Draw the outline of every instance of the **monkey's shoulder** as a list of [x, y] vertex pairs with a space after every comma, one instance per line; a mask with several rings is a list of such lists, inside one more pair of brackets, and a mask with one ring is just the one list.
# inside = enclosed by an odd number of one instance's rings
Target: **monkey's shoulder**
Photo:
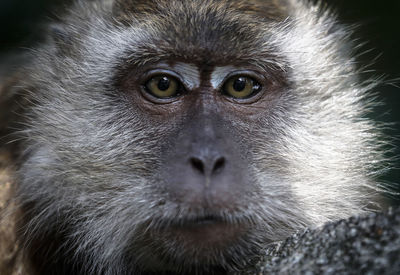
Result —
[[20, 214], [16, 205], [14, 195], [14, 185], [12, 179], [12, 170], [9, 165], [10, 159], [7, 153], [0, 152], [0, 245], [0, 274], [18, 275], [27, 274], [31, 274], [28, 262], [25, 259], [18, 243], [16, 234], [17, 230], [17, 222]]

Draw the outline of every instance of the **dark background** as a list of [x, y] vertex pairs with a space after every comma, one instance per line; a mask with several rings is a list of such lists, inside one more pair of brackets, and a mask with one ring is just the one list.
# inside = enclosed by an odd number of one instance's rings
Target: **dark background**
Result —
[[[340, 22], [352, 25], [356, 24], [358, 27], [355, 34], [360, 40], [367, 43], [361, 51], [368, 51], [358, 58], [360, 65], [372, 64], [369, 68], [372, 73], [367, 73], [362, 77], [375, 76], [382, 76], [389, 80], [393, 80], [394, 85], [382, 85], [377, 91], [380, 99], [385, 102], [384, 106], [378, 108], [374, 115], [375, 119], [382, 121], [393, 122], [392, 126], [385, 133], [391, 137], [400, 138], [400, 89], [395, 84], [400, 86], [400, 75], [399, 71], [400, 65], [400, 0], [379, 1], [375, 0], [323, 0], [338, 14]], [[10, 64], [15, 65], [22, 60], [14, 53], [36, 44], [42, 39], [41, 27], [57, 13], [62, 13], [63, 8], [70, 0], [0, 0], [0, 69], [8, 68]], [[393, 184], [400, 192], [400, 170], [396, 167], [383, 177], [384, 181]], [[392, 157], [399, 155], [400, 149], [392, 151]], [[393, 166], [400, 167], [400, 162], [398, 159]], [[395, 144], [400, 146], [400, 142], [395, 140]], [[400, 199], [394, 202], [400, 205]]]

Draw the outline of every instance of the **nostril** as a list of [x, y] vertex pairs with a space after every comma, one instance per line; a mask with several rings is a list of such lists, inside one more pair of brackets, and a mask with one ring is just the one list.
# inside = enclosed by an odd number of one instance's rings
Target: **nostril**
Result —
[[214, 165], [212, 172], [215, 173], [220, 172], [218, 171], [222, 170], [225, 165], [225, 158], [223, 157], [221, 157], [217, 159]]
[[191, 159], [190, 157], [190, 162], [192, 166], [195, 170], [197, 170], [203, 174], [204, 174], [204, 165], [203, 161], [197, 158], [193, 157]]

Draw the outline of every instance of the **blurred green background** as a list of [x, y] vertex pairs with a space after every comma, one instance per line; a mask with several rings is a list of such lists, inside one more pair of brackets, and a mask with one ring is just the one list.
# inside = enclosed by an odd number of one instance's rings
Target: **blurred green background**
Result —
[[[360, 42], [368, 42], [360, 52], [368, 51], [359, 57], [360, 64], [372, 64], [370, 67], [371, 72], [364, 75], [367, 78], [373, 76], [382, 76], [393, 83], [378, 87], [377, 92], [380, 98], [385, 104], [378, 108], [374, 114], [374, 118], [380, 121], [390, 122], [390, 126], [385, 130], [387, 135], [394, 138], [394, 149], [390, 156], [394, 159], [397, 158], [393, 163], [393, 169], [388, 173], [382, 177], [383, 181], [394, 187], [396, 191], [400, 192], [400, 159], [398, 159], [400, 152], [400, 78], [400, 0], [386, 0], [382, 1], [372, 0], [324, 0], [327, 4], [337, 11], [339, 19], [342, 23], [352, 25], [356, 24], [358, 27], [354, 37], [360, 38]], [[393, 204], [400, 205], [400, 196], [388, 195]]]
[[[374, 63], [370, 67], [371, 73], [365, 74], [364, 78], [370, 75], [382, 76], [400, 85], [399, 75], [400, 61], [400, 0], [379, 1], [375, 0], [321, 0], [336, 11], [342, 23], [353, 25], [357, 23], [358, 27], [355, 36], [359, 38], [361, 42], [368, 42], [362, 50], [368, 51], [359, 58], [360, 65]], [[43, 35], [41, 27], [58, 13], [62, 13], [62, 9], [72, 0], [0, 0], [0, 68], [7, 68], [6, 64], [14, 65], [21, 61], [14, 52], [33, 46], [40, 41]], [[393, 137], [400, 137], [400, 89], [394, 85], [379, 86], [379, 98], [385, 102], [385, 106], [378, 108], [374, 116], [377, 120], [393, 122], [392, 126], [386, 130], [387, 134]], [[385, 182], [389, 182], [400, 190], [400, 170], [396, 168], [382, 178]], [[391, 157], [399, 156], [400, 150], [396, 148]], [[399, 159], [393, 166], [400, 167]], [[396, 200], [395, 204], [400, 204], [400, 200]], [[396, 145], [400, 145], [400, 141], [396, 141]]]

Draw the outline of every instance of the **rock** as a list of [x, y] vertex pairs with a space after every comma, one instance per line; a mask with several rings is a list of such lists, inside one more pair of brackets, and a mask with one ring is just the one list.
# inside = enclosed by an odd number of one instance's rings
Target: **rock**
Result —
[[353, 217], [327, 224], [320, 229], [306, 230], [295, 234], [284, 241], [271, 244], [264, 249], [260, 260], [255, 266], [246, 271], [240, 272], [240, 274], [362, 274], [400, 274], [400, 207], [384, 213], [373, 213], [366, 216]]

